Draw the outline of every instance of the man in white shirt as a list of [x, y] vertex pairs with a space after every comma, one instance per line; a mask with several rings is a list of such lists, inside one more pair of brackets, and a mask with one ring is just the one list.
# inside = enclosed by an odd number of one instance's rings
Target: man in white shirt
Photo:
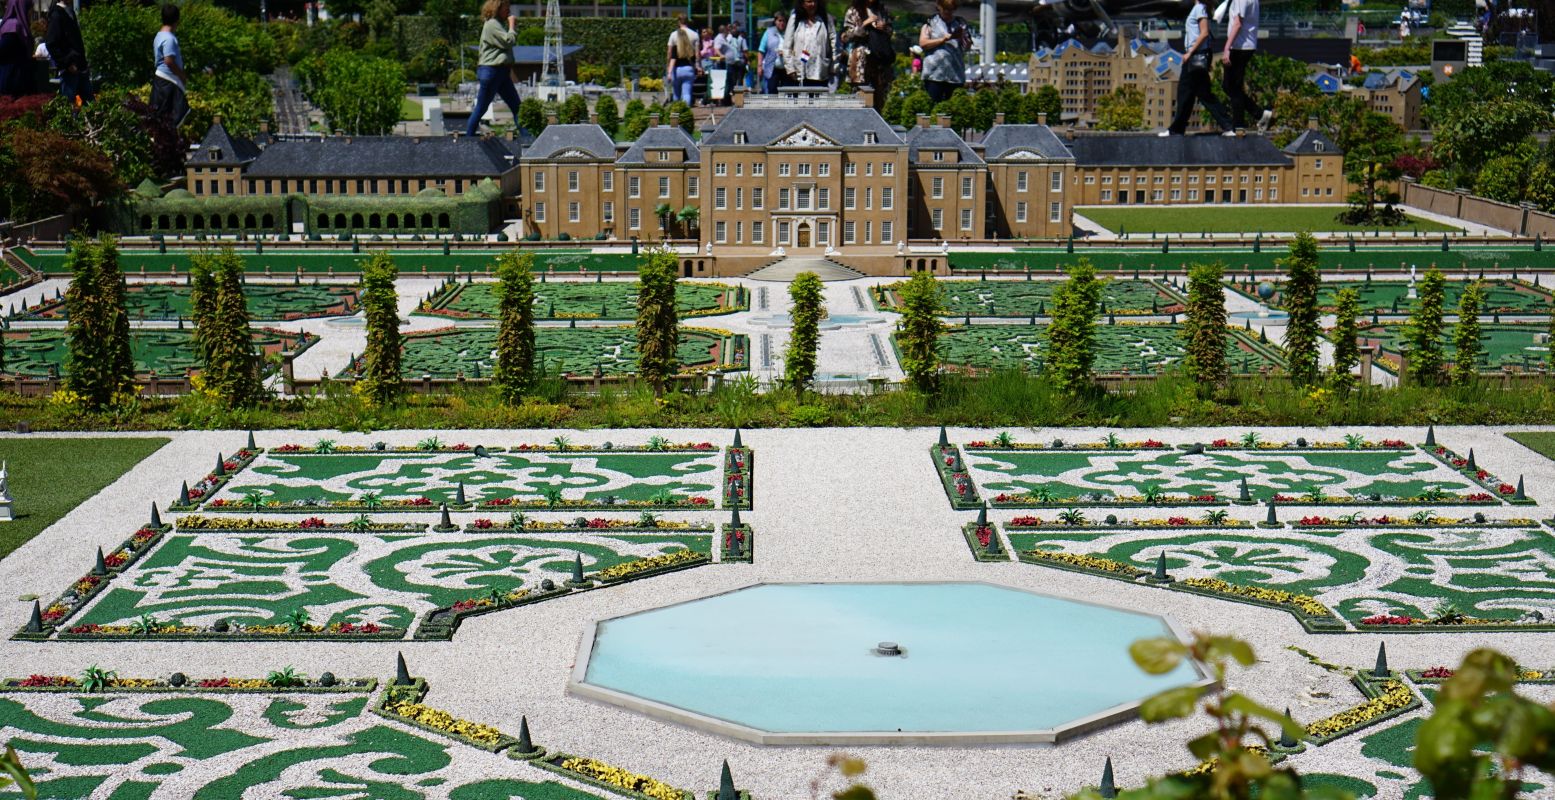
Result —
[[1223, 87], [1229, 100], [1232, 121], [1236, 128], [1244, 128], [1249, 118], [1256, 120], [1259, 131], [1267, 130], [1273, 118], [1273, 110], [1261, 108], [1247, 93], [1245, 86], [1246, 69], [1256, 52], [1260, 11], [1259, 0], [1229, 0], [1230, 19], [1223, 56], [1226, 64], [1223, 80]]

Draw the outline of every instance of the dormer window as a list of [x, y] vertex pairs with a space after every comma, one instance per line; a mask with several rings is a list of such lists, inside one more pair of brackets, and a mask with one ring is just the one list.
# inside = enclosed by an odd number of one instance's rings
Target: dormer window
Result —
[[864, 133], [864, 144], [877, 144], [877, 133], [870, 131]]
[[734, 140], [734, 144], [739, 145], [743, 145], [747, 143], [746, 133], [743, 131], [737, 131], [733, 133]]
[[211, 161], [219, 161], [221, 158], [221, 148], [212, 148], [209, 153], [209, 157]]
[[1324, 152], [1324, 143], [1320, 141], [1316, 141], [1314, 144], [1314, 152]]

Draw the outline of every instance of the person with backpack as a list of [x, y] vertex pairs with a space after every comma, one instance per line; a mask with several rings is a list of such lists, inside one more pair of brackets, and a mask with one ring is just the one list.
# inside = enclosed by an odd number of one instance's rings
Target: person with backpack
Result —
[[883, 7], [883, 0], [853, 0], [844, 16], [842, 42], [849, 47], [848, 66], [848, 80], [856, 87], [868, 85], [873, 89], [873, 106], [877, 112], [882, 112], [894, 77], [895, 56], [890, 17]]
[[1208, 0], [1196, 0], [1185, 22], [1184, 55], [1178, 86], [1175, 115], [1168, 129], [1160, 132], [1158, 136], [1184, 135], [1196, 102], [1201, 102], [1227, 136], [1235, 136], [1232, 122], [1224, 106], [1217, 101], [1212, 91], [1210, 73], [1214, 49], [1209, 17]]
[[700, 49], [700, 40], [696, 32], [690, 28], [689, 21], [684, 14], [676, 14], [677, 28], [669, 37], [667, 48], [667, 72], [666, 77], [671, 101], [678, 99], [689, 106], [692, 102], [693, 85], [701, 70], [697, 63]]
[[75, 13], [67, 0], [55, 0], [48, 12], [45, 39], [48, 54], [59, 72], [61, 95], [80, 104], [92, 101], [95, 96], [93, 89], [80, 26]]
[[747, 43], [742, 33], [737, 26], [731, 23], [727, 26], [720, 44], [720, 49], [727, 74], [725, 101], [726, 105], [731, 103], [734, 89], [744, 85], [747, 67], [746, 62]]
[[785, 68], [795, 84], [802, 86], [828, 86], [840, 65], [837, 55], [837, 41], [833, 20], [818, 0], [798, 0], [784, 35], [782, 57]]
[[972, 43], [970, 31], [966, 23], [954, 15], [958, 5], [957, 0], [936, 0], [936, 12], [921, 28], [919, 42], [926, 54], [923, 60], [923, 82], [925, 91], [935, 103], [946, 101], [956, 89], [963, 88], [965, 83], [965, 55]]

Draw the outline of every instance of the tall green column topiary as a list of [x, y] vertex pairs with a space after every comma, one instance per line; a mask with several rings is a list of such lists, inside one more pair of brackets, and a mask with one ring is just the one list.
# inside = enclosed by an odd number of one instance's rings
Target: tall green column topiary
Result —
[[401, 372], [401, 338], [397, 305], [397, 294], [394, 284], [397, 274], [396, 262], [387, 252], [376, 251], [363, 263], [360, 286], [361, 304], [366, 323], [367, 341], [363, 356], [361, 373], [354, 390], [368, 403], [374, 405], [391, 404], [397, 400], [403, 388]]
[[674, 252], [666, 248], [653, 248], [643, 252], [638, 260], [639, 288], [636, 323], [639, 355], [638, 373], [652, 385], [656, 394], [662, 394], [666, 383], [677, 372], [678, 314], [675, 295], [676, 291], [678, 260]]
[[1358, 333], [1356, 320], [1360, 313], [1359, 292], [1353, 288], [1345, 288], [1336, 293], [1335, 324], [1329, 336], [1333, 349], [1333, 366], [1330, 375], [1330, 385], [1336, 391], [1347, 393], [1356, 386], [1357, 378], [1351, 371], [1359, 364]]
[[68, 317], [67, 329], [69, 340], [67, 360], [68, 388], [79, 395], [85, 408], [96, 410], [106, 407], [132, 390], [134, 366], [130, 352], [128, 315], [125, 306], [124, 279], [118, 268], [116, 242], [107, 235], [95, 241], [82, 237], [73, 240], [67, 262], [73, 279], [65, 297]]
[[263, 398], [263, 387], [260, 381], [258, 359], [253, 344], [242, 281], [245, 261], [228, 246], [217, 253], [211, 265], [216, 286], [213, 309], [202, 339], [206, 360], [205, 382], [208, 389], [215, 391], [231, 407], [249, 407]]
[[1319, 378], [1318, 363], [1319, 340], [1320, 336], [1318, 294], [1320, 282], [1317, 241], [1308, 233], [1303, 232], [1291, 243], [1289, 255], [1278, 262], [1286, 273], [1283, 300], [1289, 316], [1284, 340], [1292, 383], [1302, 387], [1314, 385]]
[[938, 349], [939, 337], [944, 327], [939, 317], [942, 310], [942, 297], [934, 276], [928, 272], [917, 272], [902, 285], [898, 292], [902, 300], [901, 317], [898, 323], [898, 342], [901, 364], [911, 387], [926, 394], [934, 394], [939, 387], [940, 354]]
[[789, 288], [792, 305], [790, 314], [793, 324], [784, 358], [784, 382], [797, 392], [803, 392], [812, 384], [816, 372], [820, 322], [823, 304], [822, 283], [814, 272], [802, 272], [795, 277]]
[[501, 401], [517, 405], [532, 385], [535, 355], [533, 254], [510, 251], [500, 256], [496, 265], [499, 328], [494, 379]]
[[1480, 316], [1484, 302], [1484, 290], [1481, 282], [1473, 281], [1464, 291], [1460, 299], [1457, 322], [1453, 337], [1455, 353], [1451, 376], [1452, 383], [1461, 386], [1471, 385], [1477, 381], [1480, 363], [1484, 360], [1484, 348], [1480, 338], [1481, 331]]
[[1094, 327], [1102, 292], [1094, 267], [1088, 259], [1082, 258], [1068, 270], [1069, 278], [1054, 290], [1051, 322], [1047, 331], [1047, 371], [1056, 388], [1068, 394], [1079, 394], [1093, 387], [1094, 345]]
[[190, 260], [191, 316], [194, 327], [193, 339], [203, 358], [207, 357], [204, 341], [205, 332], [211, 327], [216, 305], [215, 254], [207, 252], [201, 252], [193, 255]]
[[1207, 395], [1224, 388], [1228, 380], [1228, 368], [1225, 357], [1227, 338], [1225, 298], [1222, 283], [1224, 268], [1220, 262], [1204, 264], [1191, 264], [1188, 269], [1188, 300], [1183, 334], [1185, 347], [1184, 367], [1189, 376], [1195, 380], [1201, 394]]
[[1421, 385], [1439, 385], [1444, 377], [1443, 331], [1444, 275], [1434, 267], [1426, 272], [1417, 286], [1417, 301], [1404, 330], [1403, 341], [1407, 363], [1407, 377]]

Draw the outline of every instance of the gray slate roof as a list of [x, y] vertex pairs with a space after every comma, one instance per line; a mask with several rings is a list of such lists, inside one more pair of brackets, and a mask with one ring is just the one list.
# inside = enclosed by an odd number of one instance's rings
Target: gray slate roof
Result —
[[402, 176], [497, 177], [516, 166], [517, 143], [497, 138], [375, 136], [371, 137], [333, 137], [277, 140], [264, 149], [244, 174], [253, 177], [398, 177]]
[[[920, 160], [919, 153], [920, 149], [942, 150], [953, 149], [959, 151], [961, 163], [981, 164], [982, 160], [953, 129], [941, 127], [927, 127], [917, 126], [907, 132], [906, 139], [909, 149], [909, 162], [920, 163], [931, 166], [945, 163], [928, 160], [927, 155]], [[944, 164], [949, 167], [954, 164]]]
[[743, 131], [749, 145], [770, 145], [801, 127], [807, 126], [828, 139], [843, 145], [863, 145], [866, 132], [875, 132], [878, 143], [884, 145], [901, 144], [903, 139], [871, 108], [737, 108], [725, 115], [714, 130], [702, 139], [703, 146], [734, 144], [734, 132]]
[[[259, 155], [259, 148], [251, 140], [231, 136], [220, 122], [216, 122], [210, 127], [198, 148], [191, 151], [188, 155], [188, 162], [207, 166], [218, 165], [241, 165], [253, 160]], [[218, 151], [221, 156], [213, 161], [209, 155]]]
[[1306, 129], [1282, 150], [1286, 153], [1294, 155], [1304, 154], [1342, 155], [1340, 148], [1320, 130]]
[[1000, 124], [992, 127], [983, 139], [983, 157], [988, 160], [998, 160], [1017, 150], [1032, 150], [1047, 159], [1063, 160], [1076, 158], [1073, 154], [1048, 126], [1033, 124]]
[[687, 163], [697, 163], [699, 159], [699, 150], [694, 140], [679, 125], [661, 125], [647, 129], [617, 160], [617, 163], [630, 164], [647, 164], [646, 150], [681, 149]]
[[524, 152], [524, 159], [549, 159], [569, 150], [579, 150], [595, 158], [614, 160], [617, 154], [615, 143], [607, 133], [597, 124], [553, 124], [547, 126]]
[[1074, 154], [1077, 164], [1084, 166], [1284, 166], [1290, 163], [1289, 159], [1265, 137], [1254, 135], [1235, 137], [1200, 135], [1162, 137], [1150, 133], [1138, 134], [1077, 136], [1064, 142]]

